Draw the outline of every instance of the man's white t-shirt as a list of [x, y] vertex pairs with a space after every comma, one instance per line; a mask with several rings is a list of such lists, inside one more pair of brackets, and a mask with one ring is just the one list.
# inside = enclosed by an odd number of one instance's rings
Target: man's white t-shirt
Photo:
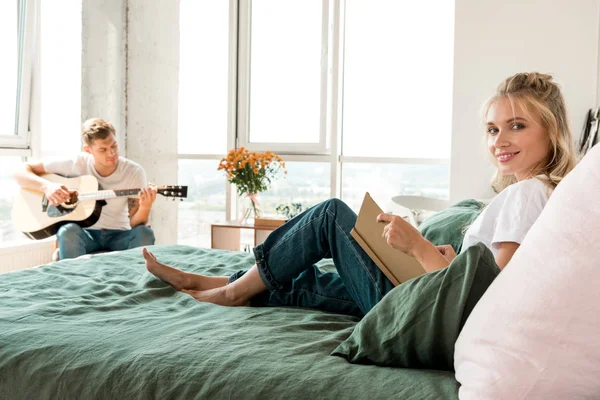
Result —
[[[44, 162], [44, 168], [47, 173], [54, 173], [68, 178], [86, 175], [92, 175], [97, 179], [100, 187], [99, 190], [116, 189], [129, 189], [142, 188], [146, 187], [146, 174], [143, 168], [138, 164], [121, 156], [119, 158], [116, 170], [110, 175], [106, 177], [100, 176], [94, 167], [94, 163], [93, 156], [87, 153], [81, 153], [75, 159]], [[124, 196], [106, 200], [107, 204], [103, 207], [99, 220], [88, 229], [102, 229], [125, 230], [131, 229], [129, 218], [128, 201], [128, 197]], [[134, 199], [138, 196], [130, 196]]]
[[499, 242], [513, 242], [521, 244], [526, 234], [539, 216], [547, 202], [550, 192], [549, 188], [542, 182], [534, 177], [511, 185], [506, 188], [495, 197], [491, 201], [471, 225], [465, 234], [461, 252], [478, 242], [482, 242], [497, 257]]

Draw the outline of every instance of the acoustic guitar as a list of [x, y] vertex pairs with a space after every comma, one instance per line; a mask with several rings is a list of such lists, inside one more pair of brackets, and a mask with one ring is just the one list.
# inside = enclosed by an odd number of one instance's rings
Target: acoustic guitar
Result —
[[[114, 190], [99, 190], [99, 185], [97, 180], [94, 176], [88, 175], [72, 178], [67, 178], [54, 174], [47, 174], [42, 177], [50, 181], [61, 184], [68, 188], [71, 196], [67, 202], [57, 206], [51, 205], [44, 193], [26, 189], [21, 189], [15, 199], [12, 211], [12, 219], [15, 226], [27, 236], [33, 239], [43, 239], [54, 235], [62, 225], [73, 222], [83, 227], [89, 227], [96, 223], [107, 200], [123, 196], [137, 195], [142, 188]], [[183, 199], [187, 197], [187, 186], [157, 186], [157, 192], [166, 197]]]

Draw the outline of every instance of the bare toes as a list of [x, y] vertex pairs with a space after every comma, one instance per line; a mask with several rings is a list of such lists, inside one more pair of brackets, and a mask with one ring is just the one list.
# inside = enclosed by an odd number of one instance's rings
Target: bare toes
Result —
[[142, 251], [144, 258], [149, 261], [157, 261], [157, 258], [150, 252], [145, 248], [143, 248]]

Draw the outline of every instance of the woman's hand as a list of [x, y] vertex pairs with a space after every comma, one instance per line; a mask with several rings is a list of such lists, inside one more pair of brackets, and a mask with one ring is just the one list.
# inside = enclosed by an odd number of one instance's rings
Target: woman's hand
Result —
[[450, 263], [456, 258], [456, 253], [451, 245], [444, 245], [440, 246], [435, 246], [436, 248], [443, 257]]
[[419, 231], [401, 217], [389, 214], [382, 213], [377, 216], [377, 222], [389, 222], [384, 228], [382, 235], [390, 246], [414, 257], [414, 252], [417, 247], [422, 245], [425, 240]]
[[[383, 213], [377, 216], [377, 222], [388, 222], [383, 231], [383, 236], [391, 247], [400, 250], [409, 255], [416, 258], [426, 271], [430, 272], [442, 269], [448, 266], [450, 262], [443, 253], [421, 235], [421, 233], [401, 217]], [[450, 250], [448, 250], [448, 256], [450, 256]]]

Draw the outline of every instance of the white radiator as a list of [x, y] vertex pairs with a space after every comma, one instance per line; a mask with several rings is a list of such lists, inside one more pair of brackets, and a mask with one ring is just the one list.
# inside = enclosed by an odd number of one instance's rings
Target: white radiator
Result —
[[27, 242], [22, 244], [17, 244], [13, 246], [0, 247], [0, 273], [29, 268], [51, 262], [52, 254], [55, 248], [56, 239], [53, 237], [47, 239], [36, 241]]

